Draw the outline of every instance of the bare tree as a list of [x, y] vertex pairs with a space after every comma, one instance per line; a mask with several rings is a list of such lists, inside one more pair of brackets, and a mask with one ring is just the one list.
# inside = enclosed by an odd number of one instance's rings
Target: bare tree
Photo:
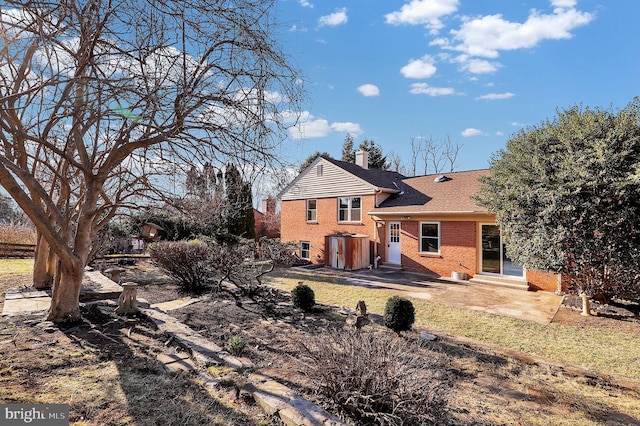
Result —
[[388, 155], [389, 163], [389, 170], [397, 172], [401, 174], [405, 173], [406, 168], [401, 157], [394, 151], [393, 151]]
[[425, 139], [421, 136], [419, 137], [413, 136], [410, 137], [411, 155], [411, 176], [416, 176], [417, 170], [417, 161], [421, 151], [422, 151], [423, 139]]
[[456, 161], [460, 150], [462, 146], [458, 143], [452, 141], [450, 135], [447, 135], [443, 141], [442, 140], [441, 148], [443, 151], [444, 156], [446, 160], [445, 162], [449, 172], [453, 172], [456, 167]]
[[451, 172], [455, 170], [457, 157], [462, 146], [456, 142], [452, 141], [450, 136], [448, 135], [438, 142], [434, 141], [432, 135], [429, 138], [412, 136], [410, 138], [411, 152], [411, 170], [414, 177], [416, 173], [418, 157], [422, 159], [424, 168], [423, 169], [423, 174], [435, 173], [433, 174], [441, 173], [446, 171]]
[[433, 173], [440, 173], [442, 168], [444, 164], [445, 157], [442, 149], [440, 144], [434, 142], [431, 136], [429, 138], [424, 140], [424, 145], [423, 149], [422, 154], [424, 165], [424, 174], [428, 174], [430, 170]]
[[37, 227], [43, 259], [54, 259], [55, 268], [45, 269], [53, 279], [53, 297], [48, 319], [58, 322], [78, 319], [80, 286], [93, 239], [119, 208], [139, 205], [143, 196], [170, 197], [172, 178], [195, 162], [274, 164], [276, 149], [286, 134], [285, 124], [302, 96], [296, 70], [291, 68], [272, 35], [275, 0], [195, 0], [189, 1], [67, 0], [63, 2], [6, 0], [0, 11], [0, 32], [3, 41], [0, 52], [0, 183]]

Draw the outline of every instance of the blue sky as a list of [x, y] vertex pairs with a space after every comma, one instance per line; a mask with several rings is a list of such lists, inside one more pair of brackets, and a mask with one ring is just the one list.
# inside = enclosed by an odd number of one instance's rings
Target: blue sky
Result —
[[508, 138], [519, 130], [553, 117], [557, 110], [580, 104], [586, 107], [622, 108], [640, 93], [640, 0], [407, 0], [279, 0], [277, 6], [285, 48], [303, 74], [308, 95], [300, 126], [292, 131], [284, 146], [290, 160], [300, 162], [315, 151], [325, 151], [340, 159], [345, 134], [352, 133], [357, 146], [363, 139], [372, 139], [388, 154], [393, 152], [409, 164], [411, 137], [431, 137], [436, 141], [448, 137], [462, 146], [455, 170], [487, 168], [491, 154], [504, 147]]

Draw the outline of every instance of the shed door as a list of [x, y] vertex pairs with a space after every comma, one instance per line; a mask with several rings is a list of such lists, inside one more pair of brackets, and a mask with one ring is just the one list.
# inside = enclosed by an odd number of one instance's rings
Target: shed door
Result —
[[389, 263], [400, 264], [401, 262], [400, 235], [401, 233], [400, 222], [389, 222], [388, 231], [388, 241], [387, 260]]
[[338, 269], [345, 269], [345, 242], [344, 238], [336, 237], [330, 237], [330, 251], [331, 267]]

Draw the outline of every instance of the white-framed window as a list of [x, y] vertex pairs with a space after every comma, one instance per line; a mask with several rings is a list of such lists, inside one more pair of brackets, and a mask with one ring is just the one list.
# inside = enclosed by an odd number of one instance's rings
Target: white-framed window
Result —
[[316, 222], [317, 220], [317, 200], [313, 199], [312, 201], [311, 199], [306, 201], [306, 221], [309, 222]]
[[419, 251], [422, 253], [429, 253], [438, 254], [440, 247], [440, 222], [420, 222], [420, 244]]
[[323, 166], [322, 164], [318, 164], [316, 169], [317, 173], [317, 176], [323, 176]]
[[306, 241], [301, 241], [300, 244], [300, 258], [306, 260], [310, 260], [310, 242]]
[[338, 200], [338, 222], [357, 222], [361, 221], [362, 212], [361, 201], [361, 197], [339, 197]]

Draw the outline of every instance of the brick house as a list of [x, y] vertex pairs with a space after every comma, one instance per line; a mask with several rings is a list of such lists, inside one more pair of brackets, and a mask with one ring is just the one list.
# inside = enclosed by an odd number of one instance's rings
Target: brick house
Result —
[[[495, 215], [474, 203], [472, 197], [480, 187], [479, 177], [489, 174], [489, 170], [477, 170], [407, 178], [399, 173], [368, 168], [367, 152], [358, 151], [355, 164], [319, 157], [279, 194], [281, 202], [281, 237], [283, 241], [294, 241], [298, 244], [300, 257], [315, 263], [346, 269], [356, 269], [367, 266], [393, 268], [439, 276], [467, 278], [472, 282], [498, 284], [525, 289], [556, 291], [558, 287], [558, 276], [543, 272], [525, 270], [512, 262], [506, 255], [499, 229], [495, 223]], [[363, 259], [369, 260], [366, 265], [361, 264]]]

